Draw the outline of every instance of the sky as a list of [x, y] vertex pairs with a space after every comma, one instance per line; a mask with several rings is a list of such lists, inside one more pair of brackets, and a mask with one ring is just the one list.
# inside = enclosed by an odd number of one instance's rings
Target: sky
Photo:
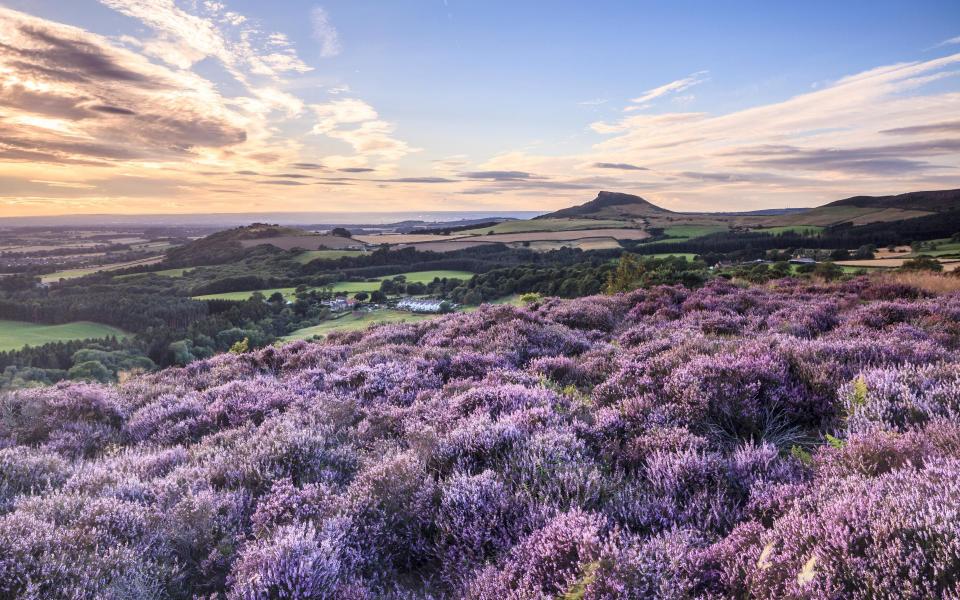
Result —
[[960, 187], [960, 2], [949, 1], [789, 2], [405, 0], [401, 2], [361, 0], [0, 0], [0, 217], [56, 214], [153, 213], [550, 210], [585, 202], [602, 190], [633, 193], [674, 211], [722, 211], [813, 206], [841, 198]]

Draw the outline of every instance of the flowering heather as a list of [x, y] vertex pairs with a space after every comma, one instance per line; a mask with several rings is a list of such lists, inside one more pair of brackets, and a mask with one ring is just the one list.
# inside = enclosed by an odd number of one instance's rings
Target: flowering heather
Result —
[[73, 383], [14, 392], [0, 398], [0, 598], [226, 599], [413, 598], [537, 599], [700, 598], [960, 598], [960, 292], [937, 296], [910, 286], [859, 279], [829, 286], [787, 280], [747, 289], [719, 280], [695, 291], [673, 286], [570, 301], [548, 299], [525, 308], [498, 305], [412, 324], [392, 324], [244, 354], [228, 354], [109, 386]]

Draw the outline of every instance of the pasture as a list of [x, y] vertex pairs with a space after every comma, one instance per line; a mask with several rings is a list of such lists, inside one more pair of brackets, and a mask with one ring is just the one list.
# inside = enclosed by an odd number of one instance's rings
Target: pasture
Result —
[[682, 258], [688, 261], [692, 261], [696, 259], [696, 254], [692, 253], [661, 253], [657, 254], [647, 255], [642, 255], [643, 258], [654, 258], [661, 259], [674, 257], [678, 258]]
[[916, 251], [912, 251], [910, 255], [913, 257], [923, 255], [934, 257], [948, 256], [953, 255], [960, 255], [960, 242], [955, 242], [950, 239], [933, 240], [924, 244]]
[[[436, 278], [458, 279], [467, 280], [473, 277], [473, 273], [465, 271], [443, 270], [412, 272], [379, 277], [370, 281], [344, 281], [335, 283], [328, 287], [335, 293], [342, 293], [353, 294], [361, 292], [372, 292], [380, 289], [381, 281], [403, 275], [408, 283], [430, 283]], [[195, 300], [224, 300], [241, 301], [249, 299], [255, 292], [259, 292], [268, 298], [274, 293], [279, 292], [287, 299], [291, 299], [296, 295], [294, 287], [250, 290], [194, 296]]]
[[144, 266], [158, 263], [163, 260], [164, 256], [157, 256], [139, 260], [103, 265], [98, 265], [80, 268], [59, 271], [41, 276], [41, 282], [46, 283], [53, 283], [63, 279], [73, 279], [82, 277], [98, 272], [118, 270], [138, 266]]
[[671, 237], [665, 240], [659, 240], [658, 243], [674, 243], [687, 241], [691, 239], [715, 233], [724, 232], [730, 229], [725, 225], [680, 225], [665, 228], [664, 234]]
[[0, 320], [0, 351], [18, 350], [26, 346], [37, 346], [53, 342], [67, 341], [115, 336], [119, 338], [129, 336], [125, 331], [108, 325], [83, 321], [56, 325], [40, 324], [18, 321]]
[[283, 341], [292, 341], [324, 336], [335, 331], [351, 331], [363, 329], [375, 323], [411, 323], [433, 318], [440, 315], [426, 314], [416, 314], [394, 310], [380, 310], [348, 313], [340, 317], [325, 321], [318, 325], [298, 330], [284, 337]]

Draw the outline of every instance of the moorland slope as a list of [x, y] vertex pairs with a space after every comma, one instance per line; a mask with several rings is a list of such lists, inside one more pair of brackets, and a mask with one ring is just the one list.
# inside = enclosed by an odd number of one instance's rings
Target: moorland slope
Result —
[[960, 295], [929, 296], [916, 288], [860, 279], [829, 286], [787, 280], [767, 287], [741, 288], [719, 280], [699, 290], [663, 286], [610, 297], [544, 301], [526, 308], [488, 305], [473, 313], [330, 336], [322, 345], [300, 342], [247, 354], [227, 354], [109, 386], [73, 383], [0, 396], [0, 596], [7, 598], [475, 598], [934, 598], [960, 594], [960, 362]]

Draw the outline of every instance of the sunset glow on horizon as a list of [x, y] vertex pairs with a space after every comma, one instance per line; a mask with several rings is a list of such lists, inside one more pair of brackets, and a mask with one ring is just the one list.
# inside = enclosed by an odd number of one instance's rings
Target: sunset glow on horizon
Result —
[[[67, 7], [50, 0], [0, 1], [0, 217], [32, 215], [321, 211], [484, 210], [552, 210], [591, 199], [601, 189], [636, 194], [675, 211], [722, 211], [811, 206], [848, 196], [960, 187], [960, 5], [944, 2], [921, 3], [907, 10], [895, 3], [854, 3], [842, 9], [821, 2], [790, 9], [746, 2], [736, 11], [689, 2], [666, 8], [656, 3], [603, 2], [587, 8], [573, 1], [551, 7], [438, 0], [402, 7], [370, 2], [283, 2], [163, 0], [78, 0]], [[739, 43], [743, 24], [764, 34]], [[790, 28], [791, 35], [778, 35], [777, 23]]]

